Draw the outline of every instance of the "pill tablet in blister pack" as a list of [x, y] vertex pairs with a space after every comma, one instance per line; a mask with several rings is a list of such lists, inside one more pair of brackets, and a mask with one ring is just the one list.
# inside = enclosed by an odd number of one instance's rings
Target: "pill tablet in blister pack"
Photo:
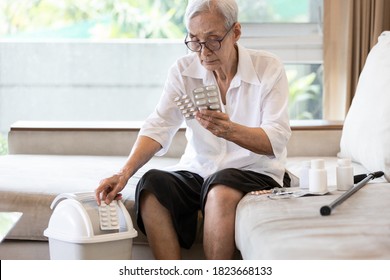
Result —
[[100, 227], [101, 230], [108, 230], [119, 229], [118, 211], [117, 206], [117, 201], [115, 200], [108, 205], [103, 201], [101, 203], [99, 207], [99, 211]]
[[196, 113], [198, 110], [195, 106], [191, 98], [187, 95], [182, 95], [184, 96], [179, 96], [174, 99], [174, 101], [180, 110], [183, 115], [186, 119], [192, 119], [195, 117]]
[[195, 116], [197, 111], [203, 109], [216, 110], [221, 111], [221, 106], [218, 87], [215, 85], [211, 85], [197, 88], [192, 91], [192, 96], [186, 95], [175, 97], [174, 101], [180, 110], [183, 115], [186, 119], [193, 119]]
[[220, 96], [218, 88], [216, 85], [209, 85], [211, 86], [206, 86], [194, 89], [192, 93], [195, 105], [199, 110], [203, 109], [216, 110], [220, 111], [221, 109]]

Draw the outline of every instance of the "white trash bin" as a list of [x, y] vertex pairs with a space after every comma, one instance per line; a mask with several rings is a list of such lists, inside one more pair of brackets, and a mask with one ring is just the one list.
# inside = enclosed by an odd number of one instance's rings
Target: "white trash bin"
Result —
[[137, 236], [137, 231], [133, 228], [133, 224], [130, 215], [122, 202], [118, 201], [117, 207], [120, 227], [119, 230], [101, 230], [99, 222], [99, 213], [98, 206], [94, 197], [94, 193], [91, 192], [87, 193], [66, 193], [58, 195], [51, 204], [53, 211], [48, 227], [43, 233], [49, 240], [50, 259], [55, 260], [93, 260], [104, 259], [127, 260], [131, 259], [133, 238]]

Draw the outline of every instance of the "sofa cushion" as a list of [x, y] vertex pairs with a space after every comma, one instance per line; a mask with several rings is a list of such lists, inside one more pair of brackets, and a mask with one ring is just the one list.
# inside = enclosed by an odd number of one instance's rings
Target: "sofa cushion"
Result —
[[243, 259], [260, 260], [321, 260], [386, 259], [390, 259], [390, 241], [389, 237], [390, 219], [390, 212], [382, 209], [387, 209], [390, 196], [389, 183], [370, 183], [333, 210], [331, 216], [320, 216], [320, 208], [333, 202], [344, 192], [336, 190], [334, 186], [329, 188], [331, 190], [330, 194], [322, 196], [310, 196], [297, 198], [273, 200], [264, 195], [257, 196], [248, 194], [241, 200], [237, 208], [236, 223], [236, 244], [242, 255]]
[[[7, 236], [8, 239], [40, 240], [48, 240], [42, 233], [47, 228], [52, 212], [50, 206], [55, 197], [59, 194], [63, 193], [86, 192], [93, 191], [98, 185], [100, 180], [117, 172], [124, 164], [126, 157], [106, 156], [72, 156], [40, 155], [9, 155], [0, 157], [0, 211], [14, 211], [23, 213], [20, 220]], [[123, 201], [135, 222], [135, 218], [133, 209], [135, 186], [139, 179], [148, 169], [169, 166], [177, 163], [178, 158], [155, 157], [129, 180], [127, 187], [123, 191]], [[146, 243], [146, 238], [134, 223], [134, 227], [139, 233], [134, 243]]]
[[383, 171], [387, 180], [390, 181], [390, 150], [389, 146], [390, 142], [390, 74], [390, 31], [382, 33], [377, 43], [370, 52], [368, 56], [363, 70], [360, 76], [355, 96], [345, 120], [340, 146], [339, 157], [343, 157], [350, 158], [354, 161], [360, 163], [371, 172], [378, 171]]
[[[360, 190], [341, 204], [334, 208], [330, 216], [321, 216], [320, 208], [333, 202], [345, 192], [336, 190], [336, 175], [337, 157], [324, 157], [328, 178], [330, 192], [326, 195], [320, 196], [308, 196], [296, 198], [271, 199], [266, 195], [246, 194], [237, 207], [235, 228], [236, 234], [235, 238], [237, 247], [240, 251], [243, 259], [260, 260], [290, 260], [295, 259], [306, 260], [343, 259], [347, 260], [358, 259], [390, 259], [390, 212], [386, 211], [390, 195], [390, 184], [385, 182], [384, 178], [379, 178], [370, 182]], [[316, 157], [296, 158], [288, 158], [287, 167], [293, 172], [298, 172], [303, 160], [317, 159]], [[357, 163], [353, 163], [355, 174], [368, 173], [366, 169]]]

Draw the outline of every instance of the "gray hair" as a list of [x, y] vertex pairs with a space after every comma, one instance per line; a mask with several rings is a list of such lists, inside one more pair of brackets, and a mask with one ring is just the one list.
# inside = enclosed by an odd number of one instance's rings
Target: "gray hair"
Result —
[[238, 19], [238, 8], [237, 4], [235, 0], [189, 0], [186, 10], [185, 17], [185, 24], [188, 32], [189, 28], [189, 21], [194, 17], [198, 15], [203, 12], [208, 12], [215, 8], [225, 19], [225, 27], [227, 31]]

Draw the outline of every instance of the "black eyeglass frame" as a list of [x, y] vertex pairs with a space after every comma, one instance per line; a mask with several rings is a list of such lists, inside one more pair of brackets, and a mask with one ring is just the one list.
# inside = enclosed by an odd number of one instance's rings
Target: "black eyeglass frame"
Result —
[[[188, 34], [187, 35], [184, 42], [188, 49], [194, 52], [201, 52], [203, 48], [204, 47], [205, 47], [211, 51], [218, 51], [221, 47], [222, 46], [221, 43], [230, 32], [232, 30], [236, 23], [234, 23], [225, 34], [221, 39], [213, 39], [207, 40], [203, 42], [195, 41], [186, 41]], [[207, 44], [211, 42], [217, 42], [219, 43], [218, 47], [214, 48], [210, 48]], [[195, 50], [189, 47], [189, 44], [194, 44], [195, 42], [200, 47]]]

